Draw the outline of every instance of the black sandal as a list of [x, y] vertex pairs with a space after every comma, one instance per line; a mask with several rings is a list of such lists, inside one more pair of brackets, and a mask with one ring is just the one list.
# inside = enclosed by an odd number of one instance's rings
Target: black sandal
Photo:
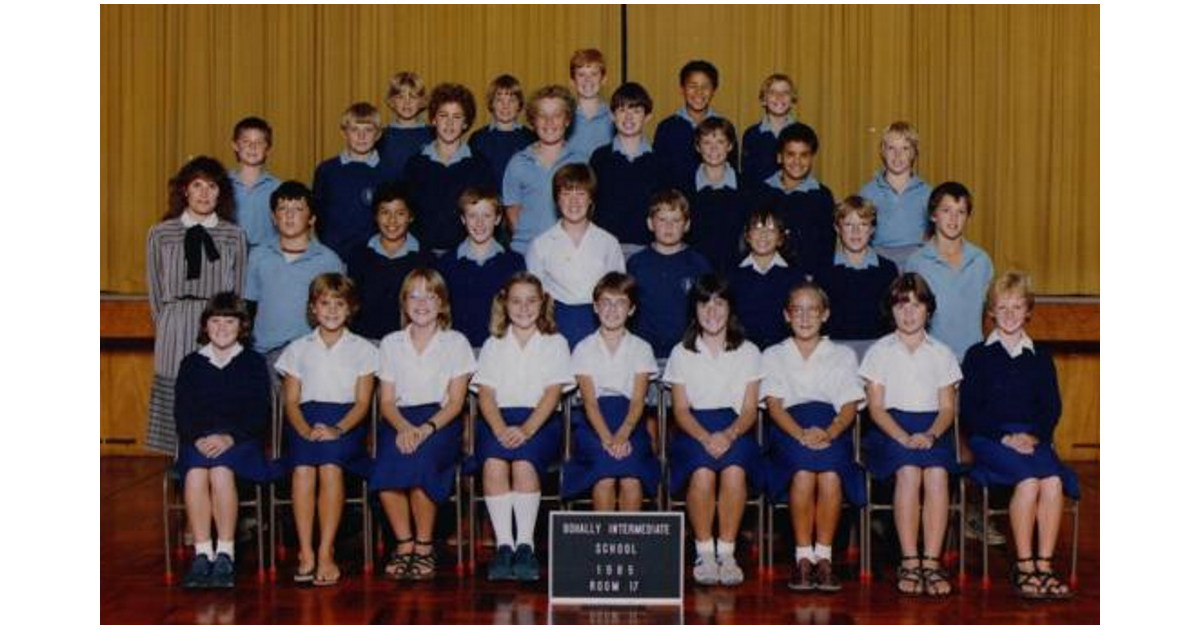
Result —
[[[417, 581], [425, 581], [434, 579], [436, 576], [436, 553], [433, 546], [434, 541], [422, 541], [418, 540], [415, 544], [414, 549], [414, 553], [410, 556], [410, 560], [408, 574], [409, 579]], [[416, 547], [429, 547], [429, 552], [425, 554], [416, 553]]]
[[[896, 583], [895, 588], [901, 595], [914, 597], [923, 595], [925, 586], [922, 572], [920, 566], [920, 556], [902, 556], [900, 565], [896, 571]], [[913, 560], [918, 561], [918, 565], [914, 567], [905, 567], [902, 562]], [[900, 585], [906, 583], [915, 584], [915, 588], [906, 591]]]
[[[940, 565], [940, 561], [935, 557], [926, 557], [922, 559], [922, 565], [920, 570], [924, 584], [924, 593], [929, 596], [938, 598], [950, 596], [953, 592], [953, 587], [946, 572]], [[943, 592], [934, 591], [932, 586], [938, 584], [946, 584], [947, 590]], [[929, 562], [937, 563], [937, 566], [928, 567], [923, 564]]]
[[[1035, 563], [1035, 574], [1039, 581], [1040, 590], [1043, 599], [1063, 600], [1074, 597], [1074, 592], [1066, 582], [1053, 570], [1045, 571], [1037, 569]], [[1051, 565], [1053, 557], [1037, 557], [1035, 562], [1044, 562]]]
[[409, 578], [411, 564], [414, 553], [404, 553], [399, 550], [400, 546], [413, 542], [413, 538], [410, 537], [405, 539], [396, 540], [396, 546], [389, 555], [384, 566], [384, 575], [395, 580], [404, 580]]
[[[1037, 570], [1034, 558], [1029, 557], [1015, 559], [1010, 572], [1010, 579], [1016, 595], [1024, 599], [1038, 600], [1045, 599], [1043, 581]], [[1028, 563], [1032, 564], [1032, 570], [1026, 571], [1020, 568], [1021, 563]]]

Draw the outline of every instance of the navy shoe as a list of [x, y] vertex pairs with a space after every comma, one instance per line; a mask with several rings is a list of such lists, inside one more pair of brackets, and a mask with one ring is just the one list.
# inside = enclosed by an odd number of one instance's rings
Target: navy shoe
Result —
[[199, 554], [194, 557], [193, 562], [189, 571], [183, 579], [182, 586], [189, 589], [200, 588], [207, 588], [210, 583], [210, 576], [213, 568], [213, 564], [205, 554]]
[[513, 554], [513, 548], [507, 545], [499, 546], [489, 566], [487, 577], [488, 581], [505, 581], [514, 579]]
[[518, 546], [513, 564], [513, 573], [516, 580], [524, 582], [537, 582], [540, 578], [540, 566], [533, 549], [530, 545], [524, 544]]
[[212, 568], [209, 580], [209, 588], [234, 588], [235, 572], [232, 558], [227, 553], [218, 553], [215, 560], [212, 564]]

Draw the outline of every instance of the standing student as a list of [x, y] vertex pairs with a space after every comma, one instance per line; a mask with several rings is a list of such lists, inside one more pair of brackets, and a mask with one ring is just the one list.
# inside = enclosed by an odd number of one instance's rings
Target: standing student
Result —
[[[692, 576], [699, 584], [739, 585], [745, 577], [735, 558], [735, 545], [749, 489], [760, 487], [762, 462], [760, 449], [754, 438], [760, 380], [763, 376], [760, 351], [745, 336], [731, 306], [732, 294], [726, 281], [712, 275], [702, 277], [689, 296], [689, 324], [682, 340], [672, 351], [662, 379], [672, 385], [672, 405], [676, 428], [669, 450], [671, 495], [686, 488], [688, 519], [695, 536], [696, 558]], [[714, 515], [718, 524], [717, 541], [712, 540]]]
[[635, 281], [630, 275], [611, 271], [596, 284], [593, 293], [593, 305], [601, 326], [576, 346], [572, 356], [572, 365], [580, 390], [584, 414], [573, 422], [573, 447], [571, 460], [564, 465], [563, 498], [575, 497], [589, 491], [596, 511], [639, 511], [645, 496], [656, 496], [661, 470], [653, 451], [643, 412], [650, 379], [659, 371], [650, 345], [630, 332], [625, 325], [637, 307]]
[[236, 124], [233, 131], [232, 146], [238, 165], [228, 174], [232, 182], [238, 224], [246, 233], [246, 238], [249, 249], [276, 239], [269, 197], [282, 182], [267, 170], [266, 164], [272, 145], [273, 132], [267, 121], [257, 117], [245, 117]]
[[933, 293], [921, 275], [906, 272], [891, 285], [888, 300], [896, 331], [873, 344], [864, 358], [858, 374], [866, 381], [869, 413], [878, 430], [867, 432], [861, 441], [866, 468], [877, 478], [895, 477], [893, 511], [901, 549], [901, 564], [897, 571], [896, 589], [904, 595], [946, 596], [953, 588], [939, 562], [948, 522], [949, 477], [959, 472], [951, 430], [956, 410], [956, 386], [963, 376], [951, 349], [926, 332], [930, 316], [939, 309]]
[[785, 257], [787, 236], [783, 221], [777, 212], [767, 207], [750, 212], [743, 233], [750, 252], [736, 269], [729, 274], [729, 283], [735, 299], [735, 311], [745, 330], [747, 338], [757, 346], [769, 347], [784, 339], [788, 331], [784, 321], [779, 315], [786, 307], [789, 294], [793, 286], [806, 279], [802, 269], [788, 263]]
[[422, 117], [428, 103], [424, 82], [417, 72], [401, 71], [391, 77], [385, 100], [387, 106], [393, 113], [393, 121], [383, 128], [378, 147], [381, 167], [387, 179], [395, 180], [400, 178], [409, 159], [416, 155], [427, 144], [434, 139], [434, 131]]
[[471, 149], [485, 159], [491, 167], [497, 187], [502, 184], [505, 170], [511, 157], [534, 142], [538, 137], [528, 128], [521, 124], [520, 117], [525, 105], [522, 86], [517, 78], [507, 73], [498, 76], [489, 83], [486, 95], [487, 108], [491, 116], [489, 124], [473, 133], [469, 142]]
[[491, 315], [492, 298], [515, 273], [525, 270], [524, 257], [505, 249], [496, 238], [496, 231], [502, 220], [502, 207], [494, 190], [467, 188], [458, 199], [459, 215], [468, 237], [454, 251], [438, 259], [437, 268], [448, 286], [454, 329], [464, 334], [473, 348], [480, 348], [487, 339]]
[[698, 124], [694, 137], [694, 150], [700, 157], [700, 165], [695, 167], [683, 190], [687, 193], [692, 216], [691, 243], [710, 263], [717, 273], [727, 274], [741, 262], [740, 248], [744, 226], [747, 218], [746, 205], [748, 198], [740, 185], [740, 179], [732, 164], [731, 152], [736, 140], [734, 126], [722, 118], [709, 118]]
[[378, 110], [368, 103], [360, 102], [349, 106], [343, 114], [340, 127], [346, 144], [342, 152], [318, 165], [313, 177], [312, 207], [318, 220], [318, 233], [322, 242], [335, 251], [342, 260], [347, 260], [355, 250], [369, 239], [374, 229], [372, 202], [375, 189], [384, 182], [395, 179], [399, 174], [387, 172], [375, 147], [380, 135], [380, 116]]
[[577, 103], [574, 115], [575, 119], [568, 142], [573, 150], [586, 158], [590, 158], [594, 150], [611, 143], [614, 135], [614, 124], [612, 112], [601, 96], [601, 90], [607, 78], [605, 61], [602, 52], [593, 48], [576, 50], [570, 61], [570, 80]]
[[169, 183], [169, 207], [162, 220], [149, 231], [146, 247], [146, 268], [150, 310], [155, 327], [154, 368], [146, 445], [151, 450], [168, 454], [176, 452], [176, 429], [173, 408], [175, 381], [181, 359], [195, 350], [200, 316], [210, 298], [220, 292], [242, 290], [247, 264], [245, 234], [234, 222], [234, 194], [226, 169], [215, 159], [201, 155], [185, 164]]
[[[298, 565], [293, 581], [329, 587], [338, 583], [341, 573], [334, 556], [334, 545], [344, 506], [344, 469], [365, 477], [371, 469], [366, 450], [367, 422], [379, 357], [374, 344], [348, 330], [348, 324], [359, 304], [353, 281], [338, 273], [325, 273], [314, 278], [310, 286], [307, 313], [313, 331], [290, 343], [273, 367], [283, 375], [284, 429], [285, 452], [284, 461], [291, 470], [292, 503], [298, 541]], [[314, 514], [320, 523], [320, 539], [315, 555], [313, 547]]]
[[860, 190], [859, 195], [873, 203], [878, 210], [878, 227], [871, 243], [883, 255], [903, 266], [907, 260], [924, 242], [929, 222], [927, 208], [932, 188], [914, 171], [919, 153], [917, 130], [907, 122], [897, 121], [889, 125], [882, 135], [879, 148], [882, 167]]
[[480, 157], [475, 155], [466, 142], [466, 134], [475, 120], [475, 98], [464, 85], [444, 83], [434, 87], [430, 99], [430, 120], [435, 130], [435, 138], [407, 162], [403, 176], [414, 209], [421, 219], [416, 226], [426, 249], [439, 257], [459, 243], [463, 236], [462, 226], [458, 219], [457, 202], [463, 190], [469, 187], [492, 188], [496, 186], [490, 166]]
[[[719, 84], [718, 68], [706, 60], [692, 60], [685, 64], [679, 72], [679, 84], [684, 103], [679, 110], [659, 123], [655, 131], [654, 150], [667, 163], [668, 175], [672, 186], [682, 189], [688, 185], [701, 161], [694, 149], [696, 142], [696, 128], [704, 121], [719, 116], [710, 106]], [[736, 130], [730, 134], [730, 163], [736, 165], [738, 161]]]
[[768, 76], [761, 85], [758, 96], [763, 109], [763, 116], [760, 122], [747, 127], [743, 133], [741, 171], [745, 180], [756, 184], [764, 181], [777, 170], [776, 158], [778, 138], [784, 128], [796, 122], [793, 110], [797, 100], [796, 90], [793, 81], [785, 74], [775, 73]]
[[865, 395], [857, 374], [857, 361], [851, 349], [834, 343], [821, 335], [822, 325], [830, 318], [829, 300], [818, 285], [805, 281], [791, 290], [783, 315], [791, 328], [791, 338], [767, 349], [763, 355], [763, 394], [772, 423], [767, 435], [768, 491], [775, 502], [787, 499], [796, 543], [794, 572], [787, 585], [791, 590], [833, 592], [841, 588], [832, 564], [832, 546], [845, 496], [854, 506], [866, 503], [863, 471], [856, 466], [851, 428]]
[[512, 235], [512, 250], [524, 254], [533, 240], [555, 224], [553, 176], [563, 165], [587, 162], [587, 157], [567, 145], [566, 139], [575, 108], [575, 100], [567, 88], [557, 85], [542, 87], [533, 96], [526, 111], [529, 122], [536, 132], [537, 141], [514, 155], [507, 165], [502, 184], [507, 223]]
[[1080, 492], [1077, 475], [1060, 460], [1053, 445], [1054, 430], [1061, 414], [1061, 400], [1053, 359], [1044, 347], [1035, 346], [1025, 329], [1035, 303], [1031, 279], [1021, 272], [1008, 272], [998, 277], [989, 287], [987, 309], [996, 326], [985, 342], [971, 346], [962, 365], [963, 379], [960, 394], [961, 416], [975, 462], [970, 475], [981, 484], [1013, 486], [1009, 514], [1016, 553], [1011, 575], [1013, 587], [1019, 596], [1030, 599], [1061, 599], [1073, 596], [1071, 588], [1053, 569], [1053, 559], [1063, 510], [1064, 494], [1078, 501]]
[[419, 268], [406, 275], [400, 295], [403, 329], [387, 336], [380, 345], [380, 408], [383, 421], [378, 425], [376, 464], [370, 487], [379, 493], [380, 501], [398, 542], [385, 567], [385, 574], [396, 579], [430, 580], [436, 576], [436, 564], [433, 535], [437, 507], [453, 495], [455, 468], [462, 443], [462, 423], [458, 421], [466, 398], [468, 381], [477, 364], [465, 336], [451, 329], [451, 309], [446, 283], [436, 271]]
[[625, 272], [625, 261], [619, 244], [613, 236], [591, 222], [596, 182], [594, 172], [585, 164], [568, 164], [555, 173], [553, 180], [554, 197], [560, 217], [559, 222], [533, 241], [526, 255], [526, 265], [529, 271], [540, 279], [554, 300], [556, 325], [572, 348], [595, 329], [591, 293], [597, 281], [609, 271]]
[[[244, 302], [231, 292], [215, 293], [198, 318], [200, 349], [183, 358], [175, 384], [174, 409], [179, 446], [175, 465], [183, 482], [185, 503], [195, 551], [194, 561], [182, 584], [185, 588], [234, 587], [234, 549], [238, 504], [235, 476], [261, 482], [268, 480], [272, 472], [263, 455], [263, 440], [269, 425], [271, 391], [263, 357], [244, 346], [250, 335], [249, 316]], [[216, 521], [217, 539], [215, 548], [212, 539], [212, 521]]]
[[[567, 340], [556, 332], [553, 303], [536, 276], [523, 271], [510, 278], [493, 300], [491, 335], [480, 353], [473, 385], [478, 388], [481, 421], [476, 438], [474, 457], [468, 462], [467, 470], [482, 468], [485, 500], [496, 539], [496, 552], [487, 574], [489, 580], [539, 581], [541, 570], [534, 551], [534, 532], [541, 500], [541, 476], [561, 458], [563, 426], [557, 407], [564, 386], [573, 383]], [[512, 528], [514, 515], [516, 522], [515, 541]]]

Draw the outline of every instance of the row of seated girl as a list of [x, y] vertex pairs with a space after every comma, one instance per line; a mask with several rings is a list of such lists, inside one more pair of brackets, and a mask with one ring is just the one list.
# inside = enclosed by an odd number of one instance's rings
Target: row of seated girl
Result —
[[[1053, 365], [1023, 332], [1033, 298], [1026, 277], [1009, 273], [992, 285], [988, 306], [998, 326], [988, 341], [972, 348], [962, 372], [951, 350], [925, 332], [937, 302], [922, 277], [909, 273], [893, 282], [887, 299], [896, 329], [870, 347], [860, 367], [852, 351], [820, 335], [831, 311], [822, 288], [808, 281], [794, 287], [781, 314], [792, 337], [760, 353], [738, 323], [728, 283], [718, 276], [703, 276], [689, 294], [689, 322], [661, 377], [670, 386], [675, 427], [668, 449], [670, 494], [684, 494], [697, 553], [692, 577], [700, 584], [738, 585], [745, 578], [735, 558], [735, 543], [748, 493], [760, 491], [789, 504], [796, 542], [792, 590], [838, 591], [831, 549], [843, 499], [864, 503], [863, 471], [857, 470], [849, 430], [864, 402], [876, 428], [863, 439], [863, 460], [872, 476], [896, 478], [894, 504], [902, 556], [895, 587], [907, 595], [945, 596], [952, 588], [938, 561], [948, 521], [949, 477], [960, 472], [949, 430], [959, 406], [977, 459], [975, 472], [984, 482], [1016, 485], [1011, 507], [1019, 560], [1013, 569], [1014, 585], [1024, 597], [1069, 597], [1071, 593], [1050, 566], [1064, 493], [1078, 496], [1076, 478], [1054, 455], [1050, 439], [1060, 411]], [[590, 495], [597, 510], [635, 510], [658, 488], [660, 471], [642, 415], [646, 391], [658, 368], [649, 345], [625, 327], [637, 307], [634, 281], [620, 272], [605, 275], [592, 292], [600, 327], [571, 350], [556, 330], [553, 304], [535, 275], [522, 272], [509, 279], [494, 299], [490, 335], [476, 360], [464, 335], [452, 330], [446, 285], [437, 272], [419, 268], [406, 276], [401, 293], [402, 329], [385, 337], [378, 348], [345, 328], [357, 302], [351, 281], [337, 274], [320, 275], [309, 291], [313, 333], [292, 343], [274, 367], [285, 374], [287, 468], [291, 469], [300, 552], [295, 581], [329, 586], [340, 579], [332, 549], [342, 505], [343, 469], [368, 477], [398, 541], [384, 569], [394, 579], [431, 580], [435, 575], [433, 528], [437, 505], [450, 496], [461, 447], [461, 417], [469, 382], [477, 388], [481, 421], [473, 455], [462, 463], [467, 472], [480, 473], [498, 549], [487, 572], [490, 580], [537, 581], [541, 575], [533, 544], [543, 476], [562, 455], [562, 419], [555, 410], [565, 389], [577, 383], [585, 409], [574, 428], [573, 456], [564, 469], [563, 496]], [[236, 295], [220, 294], [202, 314], [202, 349], [185, 359], [177, 391], [181, 468], [197, 552], [186, 586], [232, 586], [233, 473], [262, 481], [273, 474], [259, 443], [270, 395], [262, 358], [238, 343], [245, 338], [245, 311]], [[374, 462], [365, 460], [366, 417], [376, 373], [380, 382], [381, 416]], [[772, 422], [764, 445], [753, 437], [761, 400]], [[314, 502], [322, 531], [319, 547], [312, 551]], [[212, 550], [209, 519], [216, 515], [219, 546]], [[1039, 531], [1037, 557], [1031, 548], [1035, 523]]]

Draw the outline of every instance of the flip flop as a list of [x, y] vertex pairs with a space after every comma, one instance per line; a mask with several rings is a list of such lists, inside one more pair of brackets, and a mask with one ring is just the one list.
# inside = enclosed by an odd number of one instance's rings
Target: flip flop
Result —
[[314, 575], [313, 582], [312, 581], [313, 586], [322, 587], [334, 586], [339, 582], [341, 575], [339, 570], [331, 577], [323, 577]]
[[315, 564], [306, 571], [297, 570], [293, 575], [293, 582], [303, 584], [312, 583], [315, 578], [316, 565]]

